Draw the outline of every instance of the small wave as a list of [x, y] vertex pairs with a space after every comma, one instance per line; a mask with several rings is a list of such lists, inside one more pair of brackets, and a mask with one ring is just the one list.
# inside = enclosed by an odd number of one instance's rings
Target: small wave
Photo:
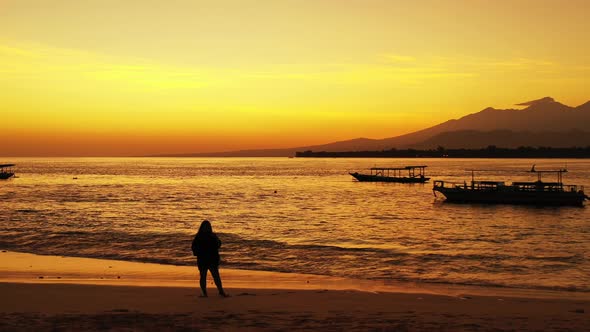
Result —
[[40, 211], [39, 210], [31, 209], [18, 209], [14, 211], [17, 211], [15, 212], [24, 213], [32, 213], [30, 214], [36, 213], [40, 213]]
[[[474, 280], [461, 282], [435, 279], [429, 278], [398, 278], [395, 280], [402, 282], [416, 282], [432, 284], [439, 284], [457, 286], [471, 286], [491, 288], [524, 289], [539, 290], [552, 291], [573, 292], [590, 293], [590, 287], [582, 287], [571, 285], [562, 286], [558, 285], [546, 285], [528, 284], [524, 283], [520, 284], [511, 284], [479, 280]], [[381, 278], [371, 278], [371, 280], [384, 280]]]
[[538, 255], [536, 256], [524, 256], [524, 259], [540, 261], [558, 262], [571, 263], [576, 263], [581, 262], [585, 259], [583, 257], [579, 255], [561, 256], [546, 256]]

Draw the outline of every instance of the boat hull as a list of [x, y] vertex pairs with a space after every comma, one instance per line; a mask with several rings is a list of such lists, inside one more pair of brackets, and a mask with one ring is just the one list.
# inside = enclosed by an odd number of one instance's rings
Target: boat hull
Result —
[[443, 194], [448, 202], [461, 203], [503, 204], [521, 204], [545, 206], [582, 206], [586, 196], [583, 192], [551, 191], [538, 191], [526, 192], [511, 190], [476, 190], [460, 188], [453, 188], [435, 187], [433, 190]]
[[5, 180], [10, 178], [14, 176], [15, 174], [11, 172], [1, 172], [0, 175], [0, 180]]
[[373, 175], [363, 174], [355, 172], [356, 173], [348, 173], [356, 179], [361, 182], [385, 182], [408, 183], [424, 183], [431, 178], [425, 177], [390, 177], [378, 175]]

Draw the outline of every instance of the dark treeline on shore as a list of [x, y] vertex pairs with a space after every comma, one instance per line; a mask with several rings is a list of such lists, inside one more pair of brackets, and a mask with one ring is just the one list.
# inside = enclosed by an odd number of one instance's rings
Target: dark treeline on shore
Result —
[[360, 151], [338, 152], [328, 152], [324, 151], [316, 152], [310, 151], [296, 152], [296, 157], [321, 158], [424, 158], [440, 158], [444, 157], [453, 158], [590, 158], [590, 146], [586, 147], [557, 148], [547, 147], [532, 147], [502, 148], [494, 146], [490, 146], [480, 149], [448, 149], [439, 146], [437, 149], [426, 150], [410, 149], [394, 149], [378, 151]]

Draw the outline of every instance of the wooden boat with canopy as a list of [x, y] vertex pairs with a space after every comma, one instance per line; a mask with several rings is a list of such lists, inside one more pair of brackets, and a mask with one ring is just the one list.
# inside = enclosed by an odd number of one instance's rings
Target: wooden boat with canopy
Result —
[[[500, 181], [476, 181], [474, 176], [475, 170], [471, 170], [472, 174], [472, 178], [470, 182], [457, 183], [438, 180], [434, 181], [433, 190], [434, 193], [439, 192], [443, 194], [448, 202], [469, 203], [512, 204], [527, 204], [543, 206], [559, 206], [564, 205], [579, 206], [583, 205], [584, 200], [590, 199], [584, 192], [583, 186], [571, 185], [564, 185], [562, 181], [563, 174], [567, 172], [567, 169], [549, 170], [535, 170], [534, 166], [528, 173], [536, 173], [537, 177], [537, 181], [531, 182], [514, 182], [510, 184], [506, 184]], [[546, 182], [542, 181], [542, 176], [546, 174], [555, 174], [557, 177], [556, 182]]]
[[387, 182], [410, 183], [423, 183], [431, 179], [425, 176], [425, 169], [427, 166], [422, 165], [418, 166], [408, 166], [392, 168], [386, 168], [376, 167], [370, 168], [370, 174], [363, 174], [356, 172], [349, 174], [359, 181], [362, 182]]
[[17, 166], [14, 164], [0, 164], [0, 180], [3, 180], [8, 179], [14, 176], [15, 174], [12, 169], [12, 167]]

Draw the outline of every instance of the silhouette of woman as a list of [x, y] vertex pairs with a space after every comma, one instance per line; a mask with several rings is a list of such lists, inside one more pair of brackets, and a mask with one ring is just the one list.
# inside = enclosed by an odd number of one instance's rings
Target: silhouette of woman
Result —
[[207, 297], [206, 281], [207, 275], [207, 271], [210, 271], [218, 290], [220, 296], [226, 297], [228, 296], [223, 289], [221, 279], [219, 273], [219, 265], [220, 261], [219, 250], [221, 242], [217, 236], [212, 230], [211, 224], [208, 220], [204, 220], [201, 224], [199, 230], [195, 236], [192, 243], [192, 250], [194, 255], [197, 256], [197, 264], [200, 274], [200, 287], [202, 291], [202, 297]]

